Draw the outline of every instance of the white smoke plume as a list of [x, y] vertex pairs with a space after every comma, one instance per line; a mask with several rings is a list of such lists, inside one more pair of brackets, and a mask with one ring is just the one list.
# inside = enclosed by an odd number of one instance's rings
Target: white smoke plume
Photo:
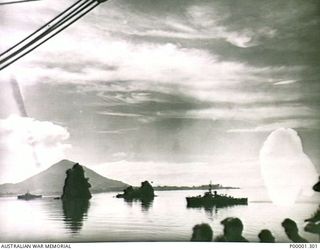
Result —
[[318, 175], [314, 166], [308, 156], [304, 153], [301, 140], [297, 132], [290, 128], [281, 128], [272, 132], [265, 141], [260, 152], [260, 161], [261, 173], [268, 191], [270, 197], [273, 203], [280, 205], [293, 205], [301, 195], [312, 195], [312, 186], [317, 181]]
[[[65, 157], [65, 150], [71, 146], [65, 142], [70, 136], [66, 128], [60, 126], [48, 121], [39, 121], [29, 117], [23, 117], [15, 115], [12, 115], [5, 119], [0, 119], [0, 151], [1, 155], [0, 174], [0, 182], [3, 180], [15, 182], [20, 181], [41, 171], [45, 168]], [[38, 160], [40, 162], [41, 168], [35, 163], [33, 153], [36, 149]]]

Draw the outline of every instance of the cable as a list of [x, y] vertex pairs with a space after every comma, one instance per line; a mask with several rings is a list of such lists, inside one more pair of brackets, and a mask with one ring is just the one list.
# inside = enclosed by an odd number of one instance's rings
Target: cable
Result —
[[[5, 63], [20, 53], [24, 50], [31, 46], [35, 43], [37, 42], [56, 29], [60, 27], [59, 26], [70, 20], [76, 15], [77, 15], [80, 13], [96, 1], [93, 0], [87, 0], [70, 13], [67, 16], [67, 20], [64, 16], [62, 20], [63, 21], [62, 24], [59, 20], [60, 25], [56, 26], [57, 25], [54, 25], [40, 34], [36, 37], [34, 38], [22, 47], [6, 57], [4, 59], [0, 60], [0, 65]], [[69, 15], [72, 14], [71, 16]]]
[[94, 0], [87, 0], [79, 6], [76, 11], [72, 12], [67, 15], [61, 20], [57, 23], [50, 27], [48, 30], [49, 31], [56, 29], [56, 28], [72, 18], [73, 17], [79, 13], [90, 5], [96, 1]]
[[28, 50], [21, 55], [16, 58], [12, 61], [2, 66], [0, 66], [0, 70], [2, 70], [18, 60], [27, 54], [31, 52], [38, 47], [65, 29], [78, 20], [89, 12], [96, 7], [102, 2], [100, 1], [94, 1], [97, 3], [95, 4], [75, 19], [73, 20], [64, 27], [59, 30], [55, 33], [50, 36], [38, 44], [34, 47]]
[[41, 1], [39, 0], [19, 0], [21, 1], [16, 1], [6, 2], [0, 3], [0, 5], [7, 5], [11, 4], [22, 3], [36, 1]]
[[34, 35], [43, 29], [47, 27], [53, 22], [69, 11], [71, 9], [81, 2], [83, 0], [78, 0], [78, 1], [65, 10], [57, 16], [49, 21], [49, 22], [42, 26], [31, 34], [19, 42], [15, 45], [5, 51], [0, 54], [0, 58], [1, 57], [5, 54], [9, 52], [21, 44]]

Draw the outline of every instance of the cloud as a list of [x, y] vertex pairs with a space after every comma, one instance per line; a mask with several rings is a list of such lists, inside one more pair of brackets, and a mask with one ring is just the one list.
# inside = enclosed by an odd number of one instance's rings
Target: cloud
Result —
[[[68, 125], [71, 132], [75, 134], [72, 138], [79, 150], [75, 150], [74, 157], [90, 157], [85, 153], [90, 146], [92, 154], [91, 159], [112, 157], [112, 153], [126, 151], [123, 147], [131, 146], [130, 150], [138, 154], [146, 147], [151, 160], [160, 155], [158, 140], [148, 141], [147, 131], [163, 140], [163, 148], [177, 145], [182, 148], [192, 148], [187, 152], [192, 160], [195, 154], [195, 148], [203, 148], [206, 153], [210, 147], [217, 147], [219, 135], [233, 138], [229, 144], [242, 143], [250, 135], [252, 141], [263, 133], [242, 134], [237, 132], [269, 132], [280, 127], [305, 128], [312, 133], [317, 133], [319, 113], [318, 102], [318, 45], [319, 15], [315, 15], [315, 2], [301, 3], [295, 0], [281, 3], [274, 1], [266, 3], [251, 0], [234, 2], [205, 0], [197, 2], [188, 0], [175, 1], [169, 0], [156, 1], [144, 0], [118, 0], [108, 1], [50, 41], [5, 70], [0, 77], [1, 82], [7, 81], [9, 74], [15, 75], [21, 85], [28, 106], [33, 116], [61, 122]], [[0, 8], [0, 23], [6, 24], [0, 31], [0, 37], [7, 37], [0, 45], [0, 50], [27, 35], [71, 4], [72, 0], [62, 1], [47, 0], [39, 3]], [[193, 131], [204, 131], [206, 143]], [[8, 103], [3, 104], [7, 112], [0, 111], [6, 115], [10, 112]], [[184, 133], [188, 127], [195, 128], [189, 133]], [[221, 145], [221, 154], [233, 154], [223, 150]], [[128, 130], [136, 127], [143, 128], [136, 131]], [[52, 101], [61, 105], [51, 105]], [[225, 131], [238, 133], [229, 134]], [[179, 144], [180, 140], [187, 142]], [[225, 142], [225, 138], [219, 140]]]
[[297, 82], [297, 80], [283, 80], [281, 81], [275, 82], [274, 85], [283, 85], [292, 84]]
[[[244, 48], [249, 47], [257, 45], [251, 42], [255, 33], [247, 30], [239, 31], [232, 31], [228, 30], [226, 26], [221, 25], [222, 20], [224, 19], [226, 15], [221, 15], [216, 9], [214, 4], [200, 4], [191, 6], [187, 9], [188, 17], [190, 17], [189, 22], [191, 22], [191, 25], [201, 30], [198, 34], [198, 38], [215, 39], [223, 39], [232, 44], [238, 47]], [[195, 33], [193, 39], [197, 38]]]
[[127, 117], [140, 117], [143, 115], [128, 113], [117, 113], [113, 112], [101, 111], [102, 112], [97, 112], [97, 114], [109, 116]]
[[[125, 2], [115, 5], [110, 4], [111, 14], [109, 9], [108, 15], [102, 15], [102, 13], [107, 13], [102, 10], [99, 17], [107, 23], [112, 21], [112, 25], [105, 25], [99, 28], [102, 30], [118, 34], [124, 34], [128, 36], [155, 39], [159, 38], [197, 40], [214, 40], [218, 41], [222, 40], [236, 47], [245, 48], [255, 46], [260, 43], [260, 38], [271, 38], [275, 35], [276, 30], [264, 24], [257, 28], [247, 26], [240, 29], [229, 29], [230, 24], [227, 21], [229, 16], [229, 12], [220, 8], [219, 3], [210, 1], [204, 1], [197, 3], [185, 1], [177, 8], [177, 6], [169, 10], [167, 9], [169, 5], [180, 5], [178, 4], [173, 4], [168, 1], [163, 1], [159, 4], [157, 9], [151, 8], [146, 11], [139, 7], [144, 1], [138, 1], [128, 8]], [[114, 22], [115, 19], [122, 20], [122, 22]], [[159, 10], [165, 6], [165, 11]], [[240, 23], [240, 19], [236, 21]]]
[[[154, 185], [202, 185], [211, 180], [215, 183], [219, 183], [224, 185], [239, 186], [251, 186], [260, 185], [261, 181], [258, 170], [258, 162], [253, 160], [233, 162], [229, 160], [212, 159], [212, 162], [189, 162], [177, 163], [161, 161], [133, 161], [123, 160], [112, 162], [108, 162], [93, 166], [92, 169], [105, 176], [111, 176], [116, 179], [126, 182], [133, 185], [139, 185], [141, 181], [148, 180], [154, 182]], [[247, 174], [253, 176], [252, 180], [241, 180], [235, 176]]]
[[[218, 25], [215, 19], [221, 20], [220, 13], [214, 12], [214, 6], [208, 5], [186, 5], [185, 11], [188, 18], [184, 17], [183, 13], [171, 13], [168, 18], [150, 18], [151, 14], [144, 14], [137, 12], [130, 13], [129, 17], [123, 19], [129, 21], [119, 29], [120, 22], [114, 21], [114, 17], [127, 17], [126, 13], [130, 11], [124, 2], [117, 4], [108, 3], [108, 11], [99, 9], [95, 12], [89, 14], [88, 18], [72, 26], [72, 28], [59, 35], [59, 39], [53, 39], [48, 43], [13, 66], [7, 72], [20, 72], [19, 79], [24, 84], [45, 82], [66, 83], [91, 83], [95, 81], [145, 81], [158, 83], [175, 84], [185, 87], [209, 88], [233, 84], [237, 84], [260, 79], [260, 77], [255, 75], [259, 69], [237, 61], [227, 61], [217, 57], [214, 52], [208, 50], [182, 47], [173, 42], [147, 41], [136, 42], [114, 33], [113, 26], [120, 34], [127, 29], [132, 30], [146, 30], [146, 32], [153, 32], [161, 25], [162, 31], [177, 34], [182, 31], [189, 35], [195, 32], [199, 32], [199, 27], [203, 28], [200, 35], [193, 34], [195, 39], [210, 34], [210, 40], [214, 37], [218, 39], [223, 38], [242, 47], [246, 47], [250, 39], [249, 35], [233, 31], [229, 33]], [[39, 12], [36, 16], [45, 16], [45, 9]], [[97, 17], [101, 18], [100, 22], [95, 22]], [[60, 61], [62, 54], [64, 59]]]
[[[259, 18], [257, 26], [245, 20], [244, 24], [238, 20], [243, 27], [236, 29], [230, 21], [232, 10], [228, 4], [214, 3], [207, 1], [197, 4], [187, 1], [185, 5], [181, 8], [167, 2], [159, 5], [160, 9], [166, 6], [173, 5], [176, 12], [171, 10], [167, 13], [166, 18], [158, 18], [163, 14], [160, 10], [150, 9], [146, 12], [141, 10], [145, 8], [144, 0], [133, 5], [122, 0], [118, 3], [106, 3], [109, 8], [99, 8], [62, 35], [57, 39], [53, 39], [41, 49], [24, 59], [24, 61], [12, 68], [12, 73], [19, 72], [18, 79], [24, 84], [40, 83], [65, 84], [80, 84], [89, 85], [87, 89], [97, 90], [97, 82], [129, 82], [145, 90], [163, 91], [187, 95], [203, 101], [223, 102], [228, 101], [241, 104], [262, 101], [269, 102], [288, 99], [299, 99], [299, 94], [288, 95], [274, 91], [270, 93], [264, 91], [272, 75], [272, 84], [276, 85], [293, 83], [296, 79], [284, 80], [284, 75], [297, 70], [283, 66], [279, 67], [259, 67], [242, 60], [234, 60], [226, 59], [216, 48], [199, 48], [202, 41], [196, 41], [193, 47], [184, 47], [177, 43], [164, 40], [154, 40], [142, 39], [138, 41], [119, 35], [119, 33], [153, 33], [158, 31], [172, 33], [172, 36], [182, 34], [194, 39], [209, 38], [223, 39], [240, 47], [249, 47], [256, 43], [258, 37], [265, 37], [274, 38], [276, 31], [267, 26]], [[44, 9], [36, 15], [40, 17], [58, 10], [63, 6], [54, 8]], [[232, 13], [237, 16], [242, 13], [251, 13], [245, 4], [238, 4], [243, 12]], [[148, 97], [136, 97], [132, 97], [131, 101], [142, 101]], [[265, 5], [251, 3], [262, 8], [268, 8]], [[272, 20], [272, 16], [268, 16], [267, 20]], [[104, 86], [99, 86], [103, 92]], [[252, 92], [253, 87], [258, 90]], [[64, 59], [60, 61], [62, 54]]]
[[294, 204], [298, 197], [302, 194], [312, 194], [312, 187], [317, 180], [318, 175], [314, 166], [308, 156], [304, 153], [301, 140], [298, 134], [295, 130], [288, 128], [279, 128], [271, 133], [266, 140], [263, 145], [260, 152], [260, 162], [261, 172], [270, 197], [275, 204], [282, 205], [290, 205]]
[[[70, 136], [66, 128], [60, 126], [48, 121], [39, 121], [31, 118], [12, 115], [4, 119], [0, 119], [0, 134], [1, 150], [6, 153], [1, 156], [1, 180], [15, 182], [20, 181], [39, 172], [48, 167], [53, 163], [63, 158], [66, 149], [68, 149], [71, 145], [64, 143]], [[35, 161], [34, 156], [35, 154], [40, 164], [38, 167]]]
[[302, 119], [288, 119], [277, 122], [266, 124], [259, 126], [251, 128], [242, 128], [230, 129], [226, 132], [233, 133], [246, 133], [265, 132], [271, 132], [279, 128], [285, 127], [289, 127], [295, 129], [309, 129], [318, 130], [319, 126], [320, 120], [316, 119], [306, 118]]
[[132, 128], [125, 128], [121, 129], [109, 130], [101, 130], [97, 131], [97, 133], [102, 134], [124, 134], [128, 132], [135, 131], [139, 129], [138, 127], [134, 127]]
[[[157, 117], [170, 118], [199, 119], [222, 120], [254, 121], [258, 123], [264, 121], [265, 124], [252, 129], [260, 131], [267, 131], [282, 124], [290, 124], [295, 126], [293, 127], [305, 127], [305, 128], [318, 126], [319, 120], [314, 118], [317, 114], [315, 110], [308, 107], [300, 106], [286, 106], [282, 105], [281, 107], [270, 105], [269, 107], [265, 106], [261, 107], [240, 107], [242, 106], [225, 107], [194, 109], [189, 109], [184, 112], [178, 111], [162, 111], [157, 112]], [[278, 121], [271, 124], [266, 121]]]
[[119, 159], [127, 157], [127, 153], [123, 152], [116, 152], [118, 153], [114, 153], [112, 156], [115, 158], [121, 158]]
[[[36, 83], [40, 82], [44, 79], [54, 79], [55, 83], [61, 83], [70, 82], [88, 84], [99, 81], [142, 81], [157, 84], [165, 84], [169, 85], [176, 84], [179, 86], [194, 87], [196, 82], [198, 88], [205, 89], [223, 85], [231, 85], [238, 84], [244, 81], [251, 81], [258, 78], [252, 74], [259, 72], [259, 70], [241, 63], [220, 61], [212, 54], [204, 50], [183, 48], [171, 43], [161, 44], [142, 43], [138, 44], [116, 39], [108, 39], [108, 41], [93, 43], [88, 47], [89, 41], [79, 41], [70, 48], [63, 46], [59, 46], [59, 53], [55, 53], [51, 52], [52, 56], [45, 54], [38, 54], [36, 60], [32, 60], [18, 69], [21, 73], [19, 77], [19, 82], [32, 82]], [[81, 65], [81, 71], [68, 70], [64, 63], [72, 59], [74, 66]], [[59, 59], [62, 54], [69, 55], [68, 57], [64, 56], [64, 60], [62, 63]], [[45, 63], [42, 62], [44, 57], [46, 58]], [[68, 40], [63, 42], [71, 43]]]

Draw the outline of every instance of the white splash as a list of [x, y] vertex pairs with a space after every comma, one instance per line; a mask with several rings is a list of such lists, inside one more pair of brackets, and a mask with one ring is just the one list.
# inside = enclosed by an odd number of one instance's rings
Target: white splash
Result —
[[314, 166], [308, 156], [304, 153], [301, 140], [297, 132], [290, 128], [279, 128], [271, 133], [266, 140], [263, 145], [260, 152], [260, 161], [261, 173], [268, 191], [270, 197], [273, 203], [280, 205], [291, 205], [295, 203], [297, 199], [301, 194], [303, 195], [312, 196], [312, 185], [317, 181], [318, 175]]

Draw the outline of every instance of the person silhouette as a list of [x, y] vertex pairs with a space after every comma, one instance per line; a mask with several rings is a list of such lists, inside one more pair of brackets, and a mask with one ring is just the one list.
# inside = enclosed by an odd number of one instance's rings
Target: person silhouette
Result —
[[261, 243], [274, 243], [275, 241], [275, 239], [270, 230], [266, 229], [262, 229], [258, 235], [258, 237]]
[[[311, 218], [306, 219], [305, 222], [307, 222], [307, 223], [304, 228], [305, 231], [311, 233], [318, 234], [320, 239], [320, 206], [319, 206], [315, 213], [311, 216]], [[319, 192], [320, 192], [320, 177], [319, 175], [319, 179], [317, 183], [312, 187], [314, 191]]]
[[313, 187], [312, 187], [314, 191], [319, 192], [320, 192], [320, 175], [318, 181]]
[[205, 223], [201, 223], [203, 224], [198, 224], [193, 227], [193, 231], [191, 239], [191, 241], [203, 241], [205, 242], [212, 241], [213, 237], [213, 232], [210, 226], [211, 225], [209, 225]]
[[242, 236], [243, 226], [243, 225], [240, 219], [235, 217], [228, 217], [221, 221], [222, 226], [223, 224], [224, 226], [224, 231], [223, 229], [224, 234], [216, 238], [215, 241], [220, 242], [248, 242], [248, 240]]
[[[312, 218], [308, 220], [304, 220], [308, 222], [305, 226], [304, 229], [307, 232], [315, 234], [318, 234], [320, 238], [320, 223], [319, 219], [317, 220]], [[314, 216], [318, 216], [319, 218], [319, 211], [316, 212], [318, 213]]]
[[308, 243], [308, 241], [300, 236], [298, 230], [298, 228], [296, 222], [288, 218], [286, 218], [281, 224], [284, 229], [286, 234], [290, 240], [296, 243]]

